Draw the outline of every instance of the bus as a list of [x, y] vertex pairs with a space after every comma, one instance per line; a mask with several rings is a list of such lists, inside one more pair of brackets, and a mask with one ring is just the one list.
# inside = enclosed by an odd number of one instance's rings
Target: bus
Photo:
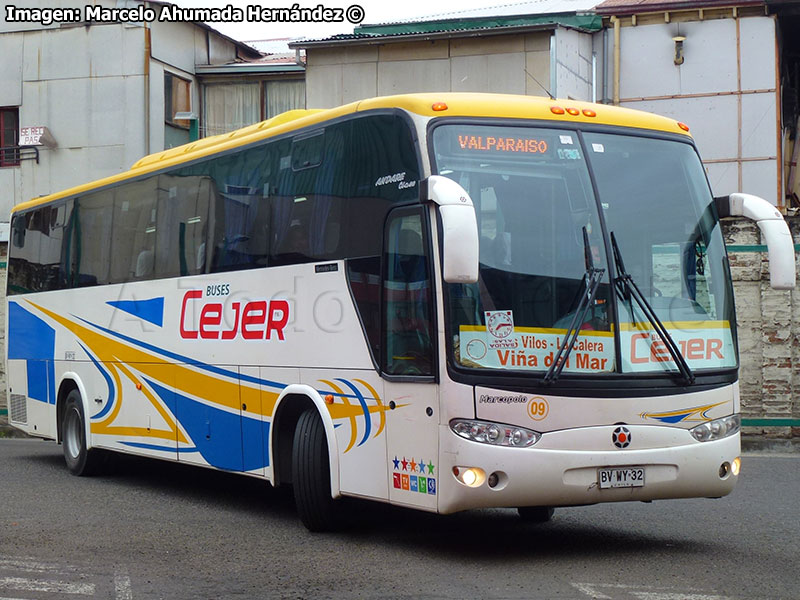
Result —
[[10, 423], [29, 435], [60, 442], [68, 469], [77, 476], [97, 473], [114, 451], [240, 473], [292, 487], [299, 517], [310, 531], [323, 531], [341, 524], [340, 497], [355, 497], [444, 514], [484, 507], [514, 507], [525, 521], [547, 521], [555, 508], [606, 502], [724, 496], [734, 489], [740, 470], [740, 406], [734, 297], [720, 218], [738, 214], [756, 220], [769, 250], [772, 287], [787, 289], [795, 286], [793, 239], [779, 211], [764, 199], [740, 193], [714, 198], [688, 127], [671, 119], [607, 105], [511, 95], [439, 93], [374, 98], [327, 110], [295, 110], [243, 129], [143, 157], [129, 171], [18, 205], [11, 216], [7, 290], [7, 372]]

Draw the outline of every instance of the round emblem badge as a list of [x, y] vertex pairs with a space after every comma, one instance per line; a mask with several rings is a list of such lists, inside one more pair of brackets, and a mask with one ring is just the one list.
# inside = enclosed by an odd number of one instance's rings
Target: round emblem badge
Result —
[[513, 333], [513, 322], [510, 313], [497, 311], [489, 315], [487, 323], [487, 329], [492, 336], [496, 338], [504, 338]]
[[487, 348], [485, 343], [480, 340], [474, 339], [469, 342], [466, 347], [466, 352], [469, 357], [475, 360], [481, 360], [486, 356], [487, 352]]
[[619, 427], [614, 430], [612, 437], [612, 441], [616, 447], [622, 449], [626, 448], [630, 445], [631, 439], [631, 434], [629, 430], [625, 427]]

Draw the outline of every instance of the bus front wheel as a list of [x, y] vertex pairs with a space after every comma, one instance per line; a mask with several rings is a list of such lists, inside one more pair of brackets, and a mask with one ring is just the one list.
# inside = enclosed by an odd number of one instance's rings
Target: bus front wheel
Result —
[[335, 525], [334, 500], [331, 495], [330, 478], [330, 468], [326, 435], [321, 417], [315, 409], [309, 408], [302, 413], [297, 423], [293, 442], [292, 465], [292, 477], [295, 502], [300, 519], [309, 531], [316, 532], [331, 530]]
[[71, 473], [78, 476], [88, 476], [98, 472], [102, 458], [98, 450], [88, 450], [85, 429], [85, 422], [80, 393], [76, 390], [72, 390], [67, 396], [62, 421], [62, 444], [66, 465]]

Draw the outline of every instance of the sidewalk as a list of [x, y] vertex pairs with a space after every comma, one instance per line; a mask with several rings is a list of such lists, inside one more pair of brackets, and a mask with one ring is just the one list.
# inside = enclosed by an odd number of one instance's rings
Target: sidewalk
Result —
[[25, 438], [30, 437], [8, 424], [8, 419], [7, 415], [0, 415], [0, 439], [5, 438]]

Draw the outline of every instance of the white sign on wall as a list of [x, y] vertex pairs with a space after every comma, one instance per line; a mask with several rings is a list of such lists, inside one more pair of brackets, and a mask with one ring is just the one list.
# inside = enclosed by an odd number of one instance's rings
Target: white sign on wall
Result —
[[29, 126], [20, 128], [19, 143], [20, 146], [42, 146], [55, 147], [56, 143], [46, 126]]

